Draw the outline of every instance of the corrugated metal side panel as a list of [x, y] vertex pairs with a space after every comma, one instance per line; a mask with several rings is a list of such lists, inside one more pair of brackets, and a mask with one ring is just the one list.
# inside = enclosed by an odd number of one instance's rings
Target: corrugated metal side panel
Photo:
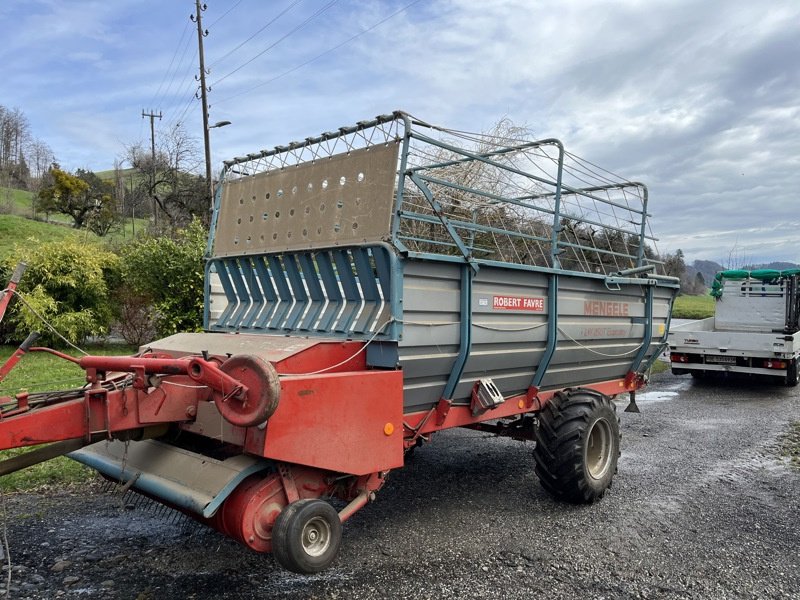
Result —
[[403, 269], [403, 336], [399, 346], [400, 362], [403, 368], [404, 388], [404, 411], [409, 412], [416, 409], [423, 410], [438, 402], [459, 350], [460, 332], [460, 266], [452, 263], [437, 262], [405, 261]]
[[[505, 396], [525, 391], [529, 387], [547, 344], [547, 298], [548, 274], [483, 266], [473, 280], [472, 307], [473, 312], [472, 349], [460, 382], [453, 395], [455, 401], [467, 403], [476, 379], [490, 377]], [[560, 274], [558, 304], [558, 345], [541, 387], [550, 388], [581, 385], [625, 376], [639, 351], [645, 332], [645, 304], [646, 286], [630, 285], [610, 290], [602, 279]], [[460, 266], [453, 264], [406, 261], [404, 265], [404, 335], [400, 345], [400, 361], [404, 371], [406, 412], [427, 409], [440, 399], [458, 353], [460, 340]], [[645, 360], [654, 354], [663, 340], [670, 309], [672, 289], [654, 288], [652, 341], [647, 351]], [[520, 298], [529, 300], [536, 309], [499, 308], [497, 298]]]
[[[547, 341], [547, 296], [548, 276], [542, 273], [489, 267], [482, 267], [474, 279], [472, 306], [473, 313], [472, 350], [461, 380], [453, 395], [455, 399], [469, 399], [473, 385], [480, 378], [490, 377], [504, 395], [527, 389], [531, 382], [534, 372], [545, 350]], [[518, 310], [503, 308], [495, 308], [495, 298], [525, 298], [532, 302], [533, 309]]]
[[[618, 290], [608, 288], [603, 280], [572, 276], [559, 278], [558, 318], [558, 345], [541, 387], [550, 388], [581, 385], [600, 380], [623, 377], [628, 373], [634, 359], [639, 352], [645, 333], [645, 286], [627, 285]], [[653, 318], [653, 340], [646, 356], [651, 356], [659, 340], [663, 340], [669, 309], [669, 296], [654, 295]]]

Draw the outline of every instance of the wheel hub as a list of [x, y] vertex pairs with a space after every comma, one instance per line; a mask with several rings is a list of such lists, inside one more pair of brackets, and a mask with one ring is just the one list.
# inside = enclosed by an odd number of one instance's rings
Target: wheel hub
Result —
[[305, 552], [311, 556], [319, 556], [325, 553], [330, 544], [331, 538], [331, 530], [329, 524], [322, 518], [316, 517], [308, 522], [303, 529], [302, 538], [302, 544]]
[[601, 479], [607, 472], [610, 467], [611, 461], [612, 432], [608, 422], [602, 419], [599, 419], [593, 423], [588, 432], [587, 438], [586, 457], [587, 470], [592, 478], [597, 479]]

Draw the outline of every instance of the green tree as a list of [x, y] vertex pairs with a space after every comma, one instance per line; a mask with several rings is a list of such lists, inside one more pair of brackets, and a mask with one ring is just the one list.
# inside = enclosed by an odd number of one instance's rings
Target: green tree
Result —
[[109, 232], [118, 219], [113, 198], [113, 187], [107, 182], [102, 180], [90, 171], [78, 169], [74, 175], [63, 170], [54, 163], [49, 171], [48, 184], [42, 187], [37, 195], [37, 209], [47, 213], [56, 212], [68, 215], [73, 219], [73, 226], [78, 229], [88, 226], [92, 231], [102, 236]]
[[62, 345], [61, 340], [43, 323], [42, 318], [71, 342], [81, 344], [87, 337], [106, 335], [114, 318], [114, 312], [111, 300], [111, 292], [119, 283], [119, 260], [116, 255], [93, 245], [88, 245], [71, 240], [40, 244], [36, 243], [16, 250], [13, 256], [6, 261], [5, 270], [10, 271], [19, 261], [24, 260], [28, 266], [18, 288], [30, 308], [18, 300], [14, 302], [7, 317], [11, 323], [9, 341], [20, 342], [32, 331], [38, 331], [43, 335], [42, 342], [49, 345]]
[[142, 298], [147, 300], [153, 311], [152, 317], [158, 334], [164, 336], [183, 331], [202, 331], [204, 292], [204, 256], [207, 232], [199, 220], [195, 219], [184, 229], [178, 229], [173, 237], [139, 237], [121, 248], [123, 296], [141, 305]]

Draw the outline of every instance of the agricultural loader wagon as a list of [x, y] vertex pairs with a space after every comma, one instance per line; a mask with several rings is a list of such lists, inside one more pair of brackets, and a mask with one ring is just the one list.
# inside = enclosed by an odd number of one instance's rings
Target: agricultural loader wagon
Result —
[[376, 497], [391, 470], [402, 467], [407, 453], [445, 428], [464, 427], [534, 442], [535, 469], [545, 490], [568, 503], [590, 503], [604, 495], [616, 471], [620, 437], [614, 397], [629, 393], [632, 405], [650, 364], [664, 349], [677, 280], [657, 275], [647, 217], [647, 191], [642, 184], [612, 178], [611, 174], [566, 152], [558, 140], [525, 141], [445, 130], [399, 112], [225, 162], [217, 192], [207, 252], [204, 333], [180, 333], [148, 344], [135, 356], [73, 358], [27, 341], [2, 368], [3, 375], [28, 351], [52, 352], [72, 361], [87, 374], [85, 388], [44, 394], [23, 393], [1, 399], [0, 448], [52, 443], [0, 465], [4, 473], [63, 452], [127, 487], [186, 513], [258, 552], [272, 552], [283, 568], [313, 574], [331, 565], [341, 544], [342, 523]]

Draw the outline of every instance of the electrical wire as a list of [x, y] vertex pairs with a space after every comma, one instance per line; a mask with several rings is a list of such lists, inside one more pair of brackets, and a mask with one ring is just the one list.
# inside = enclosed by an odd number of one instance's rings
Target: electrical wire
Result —
[[372, 336], [368, 339], [366, 343], [362, 346], [352, 355], [336, 364], [312, 372], [304, 373], [279, 373], [280, 376], [307, 376], [325, 373], [345, 364], [359, 355], [364, 352], [367, 348], [386, 327], [396, 321], [393, 317], [384, 322], [384, 324], [377, 328]]
[[[414, 0], [398, 10], [351, 37], [321, 53], [270, 79], [260, 83], [250, 88], [227, 97], [214, 103], [218, 105], [221, 103], [251, 92], [263, 86], [273, 82], [300, 69], [333, 52], [363, 35], [373, 30], [402, 12], [407, 10], [423, 0]], [[222, 80], [218, 80], [217, 83]]]
[[6, 288], [0, 292], [1, 294], [11, 293], [17, 296], [26, 308], [32, 312], [48, 329], [68, 345], [79, 352], [85, 355], [89, 354], [68, 340], [59, 332], [37, 311], [29, 303], [24, 296], [19, 291]]
[[250, 64], [258, 58], [307, 25], [316, 18], [328, 10], [341, 0], [332, 0], [319, 9], [299, 25], [294, 28], [247, 61], [210, 84], [217, 85], [246, 66]]
[[241, 4], [242, 0], [239, 0], [224, 13], [209, 25], [207, 26], [210, 28], [217, 24], [227, 16], [231, 12], [235, 9]]
[[[301, 1], [299, 0], [295, 0], [275, 17], [269, 21], [261, 28], [241, 43], [211, 63], [208, 68], [210, 68], [218, 64], [250, 41], [255, 37], [262, 32], [279, 19]], [[215, 22], [216, 24], [222, 17]]]
[[[177, 79], [179, 71], [186, 67], [183, 65], [187, 65], [186, 73], [180, 83], [177, 85], [176, 90], [180, 90], [185, 84], [186, 80], [192, 76], [194, 69], [194, 60], [197, 56], [199, 50], [195, 48], [195, 51], [188, 63], [186, 60], [187, 52], [191, 44], [191, 37], [188, 37], [184, 46], [183, 51], [179, 60], [178, 66], [176, 66], [175, 73], [162, 97], [163, 101], [167, 101], [170, 96], [170, 91], [172, 90], [173, 84]], [[179, 91], [177, 95], [181, 95]]]
[[[156, 99], [158, 98], [162, 88], [173, 66], [176, 57], [182, 45], [188, 31], [190, 22], [187, 20], [183, 31], [167, 68], [165, 71], [158, 88], [151, 100], [151, 106], [156, 104]], [[174, 76], [177, 75], [177, 69]]]

